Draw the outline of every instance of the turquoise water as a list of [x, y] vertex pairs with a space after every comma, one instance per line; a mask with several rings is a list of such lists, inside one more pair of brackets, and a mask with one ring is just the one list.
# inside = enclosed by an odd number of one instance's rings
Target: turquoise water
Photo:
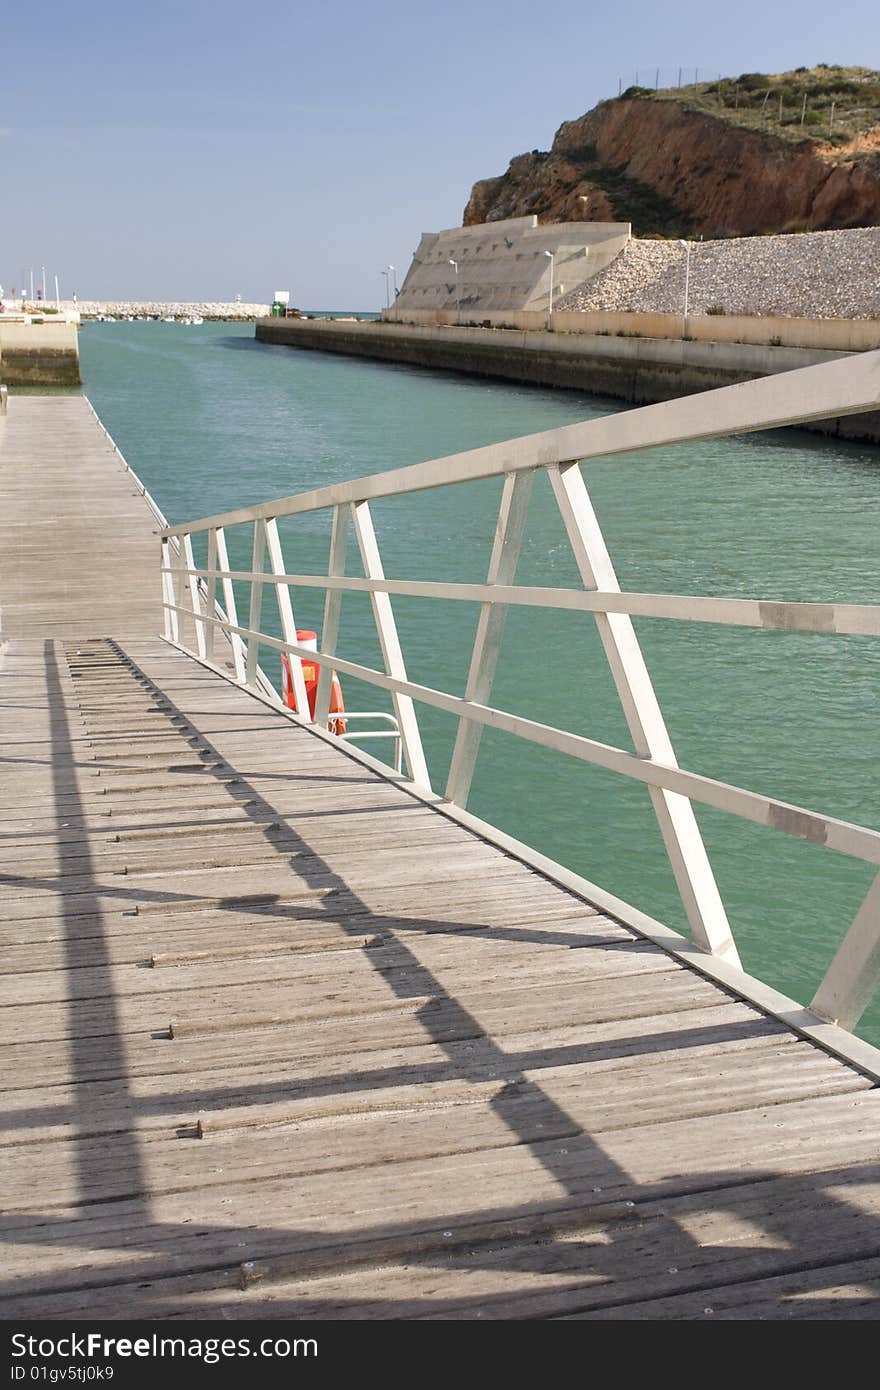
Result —
[[[578, 394], [519, 387], [256, 344], [250, 325], [87, 324], [80, 338], [86, 391], [127, 458], [172, 520], [183, 520], [621, 409], [618, 403]], [[880, 602], [880, 451], [789, 431], [673, 448], [588, 464], [584, 471], [623, 589], [820, 601]], [[870, 639], [756, 631], [638, 619], [636, 626], [681, 765], [823, 812], [879, 828], [880, 644]], [[469, 809], [677, 928], [685, 925], [645, 788], [493, 731], [485, 732]], [[707, 809], [696, 809], [746, 968], [798, 999], [807, 1002], [869, 885], [871, 870], [862, 863]], [[590, 616], [519, 609], [508, 619], [493, 699], [500, 707], [628, 748], [632, 745]], [[500, 487], [494, 480], [373, 505], [376, 528], [390, 578], [484, 580]], [[471, 604], [393, 600], [410, 678], [460, 695], [463, 691], [477, 611]], [[577, 575], [545, 478], [537, 479], [518, 577], [523, 582], [577, 586]], [[320, 572], [326, 564], [330, 517], [321, 514], [282, 524], [288, 572]], [[345, 596], [340, 654], [379, 664], [367, 596]], [[419, 715], [435, 786], [443, 787], [454, 736], [454, 720], [425, 707]], [[320, 628], [323, 595], [301, 588], [294, 595], [298, 625]], [[250, 539], [242, 527], [228, 533], [232, 567], [250, 567]], [[382, 695], [345, 682], [349, 708], [379, 708]], [[874, 1004], [859, 1032], [880, 1043], [880, 1006]]]

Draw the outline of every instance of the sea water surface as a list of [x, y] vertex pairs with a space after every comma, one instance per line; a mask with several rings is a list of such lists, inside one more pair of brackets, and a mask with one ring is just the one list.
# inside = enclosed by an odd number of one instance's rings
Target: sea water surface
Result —
[[[251, 325], [85, 324], [80, 343], [85, 389], [124, 454], [172, 521], [181, 521], [616, 411], [620, 403], [577, 393], [538, 389], [258, 344]], [[880, 602], [880, 451], [789, 430], [590, 461], [583, 469], [623, 589], [811, 601]], [[636, 627], [681, 766], [831, 815], [880, 828], [880, 643], [868, 638], [769, 632], [637, 618]], [[645, 787], [489, 729], [484, 732], [469, 809], [675, 928], [687, 927]], [[747, 971], [807, 1003], [870, 884], [872, 870], [865, 863], [699, 806], [697, 814]], [[630, 739], [591, 615], [522, 608], [509, 613], [493, 697], [499, 707], [630, 749]], [[388, 577], [484, 581], [501, 485], [493, 480], [372, 505]], [[410, 679], [462, 695], [477, 615], [474, 604], [394, 598], [394, 606]], [[578, 586], [577, 573], [546, 478], [537, 478], [517, 580], [535, 584]], [[282, 524], [287, 572], [319, 573], [326, 565], [330, 515], [314, 514]], [[376, 665], [380, 662], [367, 595], [345, 595], [340, 654]], [[419, 713], [434, 785], [443, 788], [455, 733], [453, 718], [422, 706]], [[320, 629], [324, 594], [302, 587], [293, 594], [298, 625]], [[348, 708], [388, 708], [380, 692], [345, 682]], [[250, 568], [250, 537], [241, 527], [228, 533], [232, 567]], [[858, 1031], [880, 1044], [880, 1004], [874, 1003]], [[277, 679], [276, 655], [265, 649], [262, 664]], [[349, 573], [361, 573], [351, 541]]]

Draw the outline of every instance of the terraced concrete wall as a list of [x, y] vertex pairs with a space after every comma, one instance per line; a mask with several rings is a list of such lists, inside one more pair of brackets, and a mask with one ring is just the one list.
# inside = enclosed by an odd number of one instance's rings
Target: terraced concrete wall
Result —
[[618, 256], [630, 239], [630, 224], [620, 223], [577, 222], [539, 225], [535, 216], [423, 234], [393, 309], [400, 313], [460, 310], [471, 317], [496, 311], [549, 309], [551, 262], [545, 252], [553, 253], [553, 303], [602, 271]]

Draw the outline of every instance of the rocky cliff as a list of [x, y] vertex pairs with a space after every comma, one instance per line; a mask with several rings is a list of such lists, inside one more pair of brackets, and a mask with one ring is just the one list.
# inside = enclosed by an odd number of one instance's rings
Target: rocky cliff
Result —
[[[560, 127], [549, 152], [536, 151], [513, 158], [505, 175], [476, 182], [464, 213], [464, 225], [535, 213], [543, 219], [631, 221], [636, 236], [706, 235], [711, 237], [871, 226], [880, 223], [880, 128], [861, 116], [864, 128], [843, 125], [828, 101], [822, 108], [798, 99], [791, 119], [769, 85], [763, 103], [740, 107], [701, 93], [699, 102], [682, 100], [680, 94], [632, 92], [602, 103], [587, 114]], [[828, 135], [816, 128], [830, 121]]]

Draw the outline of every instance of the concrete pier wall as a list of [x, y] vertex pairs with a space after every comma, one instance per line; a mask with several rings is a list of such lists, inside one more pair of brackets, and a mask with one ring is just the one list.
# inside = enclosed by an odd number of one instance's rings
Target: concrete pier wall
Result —
[[81, 383], [77, 330], [75, 323], [61, 321], [34, 323], [0, 321], [0, 382], [12, 387], [21, 386], [77, 386]]
[[[822, 362], [844, 355], [838, 351], [765, 346], [737, 343], [690, 341], [453, 327], [441, 328], [385, 323], [341, 324], [325, 320], [263, 320], [256, 325], [256, 338], [267, 343], [346, 354], [553, 387], [563, 387], [642, 404], [667, 399]], [[880, 411], [812, 424], [811, 429], [844, 438], [880, 443]]]
[[[556, 310], [553, 315], [553, 330], [558, 334], [635, 337], [671, 340], [691, 339], [702, 342], [751, 344], [761, 346], [813, 348], [835, 352], [859, 351], [880, 348], [880, 319], [810, 318], [772, 316], [691, 314], [684, 320], [681, 314]], [[429, 327], [483, 327], [541, 331], [547, 329], [547, 312], [507, 310], [487, 313], [478, 319], [464, 312], [404, 310], [396, 308], [382, 310], [382, 321]]]

